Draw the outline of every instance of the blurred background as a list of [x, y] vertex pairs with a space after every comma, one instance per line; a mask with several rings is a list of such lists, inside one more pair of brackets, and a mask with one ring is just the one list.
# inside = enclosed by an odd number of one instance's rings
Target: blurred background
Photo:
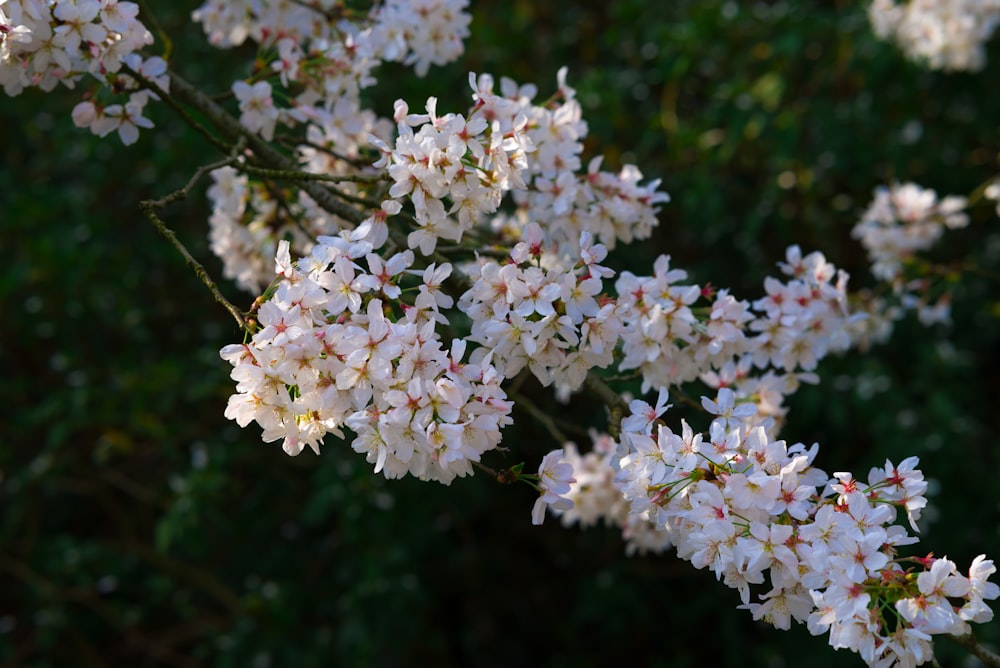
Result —
[[[218, 349], [240, 339], [230, 317], [139, 212], [138, 202], [183, 186], [196, 168], [220, 157], [159, 104], [148, 107], [156, 126], [130, 148], [74, 128], [69, 115], [80, 94], [62, 89], [47, 95], [34, 90], [0, 103], [0, 227], [4, 257], [0, 273], [0, 416], [0, 664], [15, 666], [531, 665], [574, 666], [617, 664], [626, 656], [644, 666], [798, 666], [857, 666], [862, 661], [798, 627], [787, 633], [753, 622], [735, 593], [671, 555], [627, 558], [616, 531], [564, 529], [551, 516], [543, 527], [530, 526], [533, 491], [477, 476], [445, 487], [408, 480], [386, 482], [342, 443], [293, 459], [222, 416], [232, 385]], [[397, 96], [418, 107], [433, 93], [442, 111], [467, 108], [469, 70], [536, 82], [543, 97], [555, 88], [556, 70], [567, 64], [590, 127], [585, 159], [603, 153], [607, 168], [633, 162], [671, 194], [653, 242], [615, 252], [614, 265], [643, 274], [660, 252], [692, 276], [753, 300], [790, 243], [817, 250], [851, 273], [854, 288], [871, 283], [864, 252], [849, 232], [879, 184], [912, 180], [943, 193], [966, 194], [997, 172], [1000, 143], [1000, 49], [993, 43], [986, 70], [972, 75], [925, 72], [872, 35], [861, 2], [646, 2], [552, 3], [473, 1], [472, 35], [462, 60], [419, 81], [404, 67], [381, 67], [371, 104], [385, 116]], [[969, 229], [949, 233], [931, 257], [960, 271], [950, 328], [903, 321], [888, 345], [821, 363], [822, 384], [794, 395], [784, 438], [821, 445], [818, 467], [865, 475], [871, 466], [917, 454], [932, 485], [919, 550], [953, 558], [963, 569], [980, 552], [1000, 559], [1000, 495], [996, 481], [1000, 426], [1000, 228], [992, 206], [975, 209]], [[198, 2], [155, 3], [160, 20], [175, 39], [174, 67], [211, 93], [244, 76], [253, 52], [212, 50], [187, 17]], [[167, 209], [163, 218], [215, 276], [222, 270], [208, 249], [204, 183], [191, 198]], [[526, 461], [530, 470], [556, 442], [517, 412], [494, 466]], [[564, 408], [538, 388], [524, 388], [541, 409], [587, 426], [602, 426], [600, 408], [583, 398]], [[943, 639], [935, 646], [943, 666], [968, 666], [965, 653]], [[985, 644], [1000, 648], [1000, 624], [976, 629]], [[227, 283], [223, 292], [244, 308], [253, 300]]]

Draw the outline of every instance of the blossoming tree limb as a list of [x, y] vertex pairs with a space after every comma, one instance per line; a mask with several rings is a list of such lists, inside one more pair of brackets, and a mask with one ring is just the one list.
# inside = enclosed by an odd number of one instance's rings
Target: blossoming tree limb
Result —
[[[785, 397], [818, 378], [815, 370], [823, 357], [885, 340], [903, 311], [913, 308], [924, 322], [947, 320], [949, 297], [924, 277], [907, 275], [917, 255], [949, 230], [968, 225], [968, 200], [903, 183], [880, 189], [854, 233], [869, 253], [884, 295], [849, 293], [847, 276], [819, 253], [788, 247], [779, 278], [766, 277], [760, 297], [741, 300], [729, 290], [691, 283], [668, 255], [658, 257], [649, 276], [611, 269], [608, 251], [649, 236], [666, 196], [633, 165], [612, 174], [581, 158], [587, 127], [564, 68], [550, 98], [537, 103], [537, 87], [470, 73], [471, 105], [460, 112], [441, 112], [434, 96], [416, 113], [398, 99], [391, 119], [380, 119], [361, 102], [380, 61], [401, 61], [420, 74], [459, 55], [468, 24], [465, 1], [392, 1], [363, 11], [332, 3], [205, 3], [194, 15], [217, 46], [258, 43], [262, 67], [231, 88], [240, 116], [188, 83], [159, 58], [138, 55], [152, 41], [133, 3], [110, 0], [1, 2], [0, 80], [10, 95], [30, 86], [73, 85], [89, 74], [98, 82], [96, 94], [128, 95], [118, 103], [84, 101], [73, 111], [73, 122], [102, 136], [115, 132], [128, 145], [153, 125], [142, 113], [149, 101], [162, 101], [227, 157], [198, 170], [184, 188], [142, 208], [244, 330], [245, 339], [221, 349], [237, 387], [224, 413], [243, 428], [254, 422], [290, 455], [342, 438], [388, 479], [409, 476], [446, 483], [481, 469], [502, 482], [524, 482], [539, 492], [530, 516], [537, 525], [552, 511], [567, 523], [619, 525], [631, 553], [674, 549], [736, 590], [753, 617], [786, 629], [793, 619], [873, 665], [917, 665], [932, 659], [932, 634], [969, 638], [970, 623], [989, 622], [1000, 588], [987, 580], [996, 567], [982, 554], [963, 572], [951, 560], [900, 556], [916, 539], [896, 518], [903, 513], [916, 533], [927, 485], [914, 457], [873, 469], [866, 478], [814, 469], [819, 447], [779, 440]], [[544, 455], [535, 474], [486, 464], [517, 410], [540, 422], [561, 442], [559, 429], [511, 388], [529, 375], [565, 401], [578, 392], [593, 392], [608, 408], [609, 421], [586, 455], [564, 442]], [[248, 313], [232, 305], [156, 213], [212, 173], [210, 238], [227, 276], [258, 297]], [[699, 401], [711, 424], [699, 432], [682, 419], [678, 434], [663, 419], [670, 394], [698, 380], [715, 392]], [[619, 377], [640, 382], [642, 394], [658, 393], [655, 405], [630, 397]], [[298, 133], [281, 142], [278, 124]]]

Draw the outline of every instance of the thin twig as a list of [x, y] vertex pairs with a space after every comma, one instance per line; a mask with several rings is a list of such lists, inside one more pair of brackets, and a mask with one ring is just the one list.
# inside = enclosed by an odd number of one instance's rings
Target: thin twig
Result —
[[279, 133], [274, 136], [275, 141], [293, 150], [297, 150], [303, 146], [311, 148], [334, 158], [345, 162], [357, 168], [361, 169], [370, 168], [374, 158], [367, 161], [357, 158], [352, 158], [326, 146], [301, 138], [289, 134]]
[[494, 469], [477, 461], [471, 460], [470, 461], [474, 468], [476, 468], [486, 473], [495, 479], [499, 480], [499, 476], [498, 472]]
[[237, 322], [240, 328], [245, 331], [251, 331], [241, 311], [225, 298], [219, 290], [217, 286], [203, 266], [196, 260], [179, 240], [176, 235], [156, 214], [153, 202], [147, 200], [140, 203], [140, 208], [161, 234], [175, 247], [202, 282], [210, 291], [217, 302], [227, 309]]
[[171, 229], [155, 213], [155, 209], [161, 209], [172, 203], [186, 198], [200, 179], [213, 170], [232, 164], [237, 160], [245, 142], [240, 138], [228, 158], [199, 168], [184, 187], [157, 200], [145, 200], [140, 203], [140, 208], [161, 234], [175, 247], [195, 273], [213, 295], [216, 301], [226, 308], [245, 332], [250, 330], [243, 313], [227, 299], [223, 295], [204, 267], [195, 259]]
[[621, 421], [629, 411], [628, 405], [622, 397], [608, 386], [601, 377], [590, 371], [584, 381], [585, 387], [596, 395], [607, 407], [609, 411], [608, 433], [613, 439], [617, 440], [620, 434], [620, 427]]
[[[239, 170], [247, 173], [275, 180], [287, 180], [301, 182], [315, 181], [336, 183], [340, 182], [373, 183], [382, 178], [377, 176], [355, 175], [327, 175], [308, 172], [267, 169], [246, 165], [240, 165]], [[326, 190], [344, 201], [360, 204], [373, 209], [380, 207], [380, 203], [371, 199], [349, 194], [335, 188], [330, 187]]]
[[570, 440], [562, 432], [549, 415], [535, 406], [530, 400], [517, 393], [512, 391], [508, 391], [508, 396], [514, 400], [515, 406], [522, 408], [528, 412], [531, 416], [534, 419], [546, 429], [560, 447]]
[[244, 149], [246, 144], [244, 139], [240, 138], [237, 142], [235, 146], [231, 149], [227, 158], [199, 167], [189, 180], [185, 186], [157, 200], [151, 201], [151, 204], [157, 208], [163, 208], [172, 203], [185, 199], [197, 183], [209, 173], [219, 168], [235, 164], [239, 159], [240, 154]]
[[230, 146], [216, 137], [203, 125], [190, 114], [173, 96], [151, 80], [144, 77], [123, 62], [121, 69], [143, 87], [153, 92], [179, 115], [183, 121], [204, 137], [213, 145], [225, 152], [230, 151]]
[[262, 168], [249, 165], [240, 165], [239, 170], [256, 176], [260, 176], [277, 180], [302, 181], [317, 181], [333, 183], [353, 182], [358, 183], [373, 183], [385, 179], [385, 175], [335, 175], [319, 174], [297, 170], [283, 170]]
[[156, 34], [157, 38], [161, 40], [164, 46], [163, 54], [162, 56], [163, 60], [169, 62], [172, 51], [173, 45], [172, 41], [150, 8], [147, 0], [137, 0], [139, 6], [142, 13], [142, 18], [145, 23], [150, 26]]
[[517, 482], [520, 478], [519, 472], [520, 470], [519, 466], [502, 469], [498, 471], [477, 461], [470, 460], [473, 467], [483, 471], [492, 477], [500, 484], [508, 485]]

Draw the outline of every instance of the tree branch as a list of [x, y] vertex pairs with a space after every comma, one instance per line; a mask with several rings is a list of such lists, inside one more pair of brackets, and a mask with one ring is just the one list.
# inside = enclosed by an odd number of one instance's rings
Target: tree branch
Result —
[[607, 406], [609, 411], [608, 434], [616, 441], [619, 437], [621, 420], [628, 414], [629, 408], [624, 399], [607, 385], [602, 378], [591, 371], [587, 375], [584, 381], [584, 386], [593, 393]]
[[984, 665], [994, 668], [1000, 668], [1000, 656], [982, 646], [975, 638], [971, 631], [963, 636], [953, 635], [948, 635], [947, 637], [964, 648], [983, 662]]
[[560, 447], [570, 440], [566, 437], [555, 423], [551, 417], [534, 405], [531, 401], [512, 390], [507, 393], [514, 401], [514, 406], [522, 408], [530, 414], [533, 419], [534, 419], [546, 429]]
[[233, 164], [237, 159], [245, 143], [243, 138], [238, 138], [236, 145], [228, 158], [199, 168], [184, 187], [157, 200], [145, 200], [140, 203], [140, 208], [161, 234], [175, 247], [202, 282], [206, 285], [217, 301], [227, 309], [237, 322], [241, 330], [249, 332], [249, 326], [243, 313], [222, 295], [216, 284], [205, 269], [191, 254], [170, 228], [155, 214], [155, 209], [161, 209], [172, 203], [186, 198], [195, 185], [208, 173], [221, 167]]
[[358, 183], [375, 183], [386, 178], [383, 174], [365, 175], [360, 174], [352, 175], [335, 175], [319, 174], [297, 170], [281, 170], [261, 168], [250, 165], [240, 165], [239, 169], [249, 174], [278, 180], [301, 181], [317, 181], [335, 183], [353, 182]]
[[[178, 98], [204, 115], [219, 131], [225, 137], [233, 143], [242, 137], [258, 159], [269, 167], [290, 172], [300, 172], [299, 165], [292, 159], [279, 151], [262, 138], [243, 127], [238, 120], [204, 94], [175, 73], [170, 71], [171, 91]], [[301, 188], [323, 209], [349, 223], [358, 224], [368, 217], [366, 213], [348, 205], [340, 200], [319, 182], [304, 181]]]
[[123, 63], [120, 70], [136, 81], [143, 87], [153, 92], [179, 115], [184, 122], [208, 140], [213, 145], [225, 152], [230, 151], [230, 146], [218, 139], [202, 124], [196, 119], [168, 92], [152, 81], [144, 77], [127, 65]]

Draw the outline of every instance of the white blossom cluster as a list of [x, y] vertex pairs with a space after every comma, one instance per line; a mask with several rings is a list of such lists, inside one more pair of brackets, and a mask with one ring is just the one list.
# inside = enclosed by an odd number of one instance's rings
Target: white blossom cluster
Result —
[[512, 250], [509, 262], [481, 260], [471, 288], [460, 297], [457, 307], [472, 320], [470, 340], [493, 349], [494, 361], [505, 376], [512, 377], [526, 366], [546, 387], [554, 382], [560, 394], [566, 396], [581, 386], [589, 369], [606, 367], [614, 361], [613, 355], [622, 327], [611, 299], [599, 303], [603, 289], [602, 278], [613, 273], [599, 264], [606, 256], [607, 250], [600, 244], [591, 245], [588, 233], [582, 233], [580, 259], [570, 266], [549, 258], [543, 249], [543, 233], [537, 224], [528, 224], [522, 239]]
[[[282, 440], [284, 450], [295, 456], [307, 445], [316, 451], [327, 432], [342, 437], [344, 425], [357, 434], [352, 446], [387, 477], [396, 478], [409, 474], [446, 483], [471, 472], [472, 463], [500, 442], [500, 429], [509, 422], [510, 405], [500, 385], [502, 380], [483, 348], [463, 361], [467, 347], [460, 339], [444, 350], [436, 327], [442, 309], [451, 305], [451, 299], [441, 291], [441, 282], [451, 273], [448, 265], [407, 273], [414, 256], [409, 250], [383, 260], [367, 242], [354, 241], [347, 235], [320, 238], [310, 255], [293, 264], [287, 241], [279, 243], [276, 267], [281, 280], [257, 314], [260, 328], [248, 343], [226, 346], [220, 354], [232, 364], [238, 392], [231, 397], [225, 415], [243, 426], [256, 421], [262, 428], [264, 441]], [[401, 285], [411, 273], [418, 275], [417, 295], [410, 305], [401, 300]]]
[[[640, 277], [624, 271], [616, 284], [618, 312], [625, 327], [622, 337], [623, 358], [619, 369], [640, 369], [643, 380], [643, 391], [684, 383], [707, 374], [715, 373], [744, 356], [760, 369], [771, 367], [788, 372], [815, 369], [818, 360], [830, 352], [847, 350], [851, 343], [850, 330], [853, 319], [846, 307], [846, 274], [827, 262], [822, 253], [814, 252], [803, 257], [797, 245], [787, 249], [786, 262], [778, 265], [789, 278], [785, 283], [769, 276], [764, 283], [766, 295], [750, 304], [722, 290], [713, 295], [712, 290], [682, 283], [688, 275], [682, 270], [670, 268], [670, 257], [662, 256], [655, 262], [653, 277]], [[695, 305], [702, 297], [712, 301], [706, 306]]]
[[[286, 231], [286, 226], [277, 227], [268, 224], [268, 214], [274, 216], [277, 212], [277, 201], [272, 208], [260, 192], [251, 192], [251, 186], [248, 176], [239, 174], [233, 167], [223, 167], [212, 172], [213, 184], [208, 190], [208, 197], [212, 204], [212, 212], [209, 218], [209, 237], [211, 250], [223, 261], [223, 277], [235, 281], [239, 287], [259, 295], [267, 286], [273, 274], [273, 257], [277, 250], [278, 235]], [[297, 230], [297, 226], [289, 225], [290, 230]]]
[[[569, 100], [559, 109], [575, 109], [565, 127], [573, 127], [573, 141], [557, 141], [560, 115], [530, 104], [533, 86], [518, 87], [506, 78], [501, 85], [506, 95], [494, 94], [493, 76], [469, 74], [473, 105], [467, 114], [439, 113], [435, 97], [427, 100], [424, 113], [412, 113], [404, 100], [395, 101], [396, 138], [388, 141], [373, 133], [366, 139], [382, 153], [367, 174], [384, 176], [391, 184], [388, 194], [397, 205], [394, 215], [405, 205], [417, 224], [406, 243], [426, 256], [436, 250], [440, 240], [457, 243], [473, 228], [489, 236], [488, 225], [504, 219], [499, 241], [515, 246], [529, 226], [542, 231], [547, 260], [571, 266], [581, 255], [580, 239], [602, 238], [610, 244], [647, 237], [656, 221], [657, 205], [669, 198], [656, 190], [658, 181], [640, 185], [641, 173], [627, 165], [618, 175], [598, 171], [599, 160], [592, 161], [588, 173], [579, 176], [571, 170], [580, 168], [581, 138], [585, 133], [572, 90], [565, 85], [565, 70], [559, 71], [559, 95]], [[247, 274], [240, 284], [250, 286], [265, 284], [271, 279], [267, 270], [274, 247], [275, 234], [247, 234], [234, 226], [248, 223], [260, 232], [261, 226], [254, 217], [245, 215], [254, 188], [240, 187], [244, 199], [221, 197], [227, 189], [210, 191], [215, 220], [225, 243], [213, 243], [213, 248], [238, 250], [235, 273], [254, 267], [256, 275]], [[247, 95], [242, 121], [248, 128], [270, 134], [277, 116], [267, 94], [255, 99], [254, 87], [243, 85]], [[300, 150], [308, 170], [331, 175], [357, 173], [355, 166], [307, 146]], [[359, 144], [311, 123], [307, 127], [314, 144], [337, 146], [355, 154]], [[343, 223], [312, 209], [305, 226], [314, 228], [316, 219], [328, 224], [319, 234], [334, 234]], [[512, 217], [497, 213], [507, 192], [513, 192], [517, 213]], [[385, 241], [385, 217], [371, 228], [376, 236], [369, 240], [377, 247]], [[556, 180], [578, 184], [558, 195], [548, 176], [559, 173]], [[564, 195], [573, 195], [563, 207], [555, 199]], [[540, 119], [546, 119], [548, 130], [540, 132]], [[292, 246], [300, 254], [308, 252], [308, 247]], [[552, 172], [551, 163], [560, 165], [561, 172]]]
[[241, 123], [270, 141], [279, 122], [289, 125], [306, 124], [323, 138], [322, 143], [347, 154], [355, 154], [357, 149], [376, 128], [377, 122], [374, 113], [361, 107], [360, 91], [377, 83], [372, 71], [383, 62], [397, 61], [414, 67], [419, 76], [425, 76], [430, 66], [448, 63], [462, 53], [470, 19], [466, 10], [467, 0], [394, 0], [375, 4], [367, 13], [348, 9], [336, 2], [296, 3], [285, 0], [209, 0], [193, 12], [193, 20], [201, 23], [211, 43], [222, 48], [237, 46], [248, 40], [256, 42], [269, 56], [271, 71], [278, 75], [283, 97], [291, 100], [288, 108], [275, 106], [273, 82], [263, 79], [252, 84], [238, 80], [232, 87], [241, 109]]
[[[850, 649], [872, 666], [915, 666], [930, 660], [932, 634], [967, 634], [969, 622], [984, 623], [993, 618], [986, 601], [1000, 597], [1000, 587], [987, 580], [997, 569], [981, 554], [964, 574], [948, 559], [901, 558], [899, 548], [917, 542], [903, 526], [893, 523], [902, 510], [914, 531], [925, 502], [926, 483], [914, 457], [871, 470], [865, 482], [843, 471], [830, 476], [812, 466], [819, 449], [773, 439], [770, 424], [753, 422], [754, 404], [738, 402], [734, 394], [724, 387], [714, 400], [703, 398], [703, 407], [715, 417], [707, 434], [695, 433], [685, 421], [679, 435], [658, 419], [669, 407], [663, 390], [655, 407], [637, 399], [631, 403], [632, 414], [623, 420], [618, 455], [613, 454], [614, 442], [605, 436], [597, 437], [593, 451], [581, 457], [571, 443], [562, 452], [575, 480], [565, 498], [574, 502], [571, 510], [556, 511], [566, 524], [590, 525], [602, 520], [621, 526], [633, 549], [661, 549], [674, 545], [679, 556], [699, 568], [710, 568], [722, 582], [739, 591], [743, 605], [755, 618], [787, 630], [792, 620], [806, 624], [813, 634], [829, 633], [831, 646]], [[753, 599], [751, 590], [759, 586], [766, 590]]]
[[207, 193], [213, 207], [209, 220], [210, 248], [223, 262], [223, 275], [250, 293], [260, 294], [274, 278], [274, 257], [280, 240], [289, 240], [291, 252], [297, 256], [309, 255], [318, 237], [332, 235], [342, 228], [344, 222], [318, 207], [306, 193], [298, 190], [289, 192], [280, 204], [273, 191], [279, 186], [251, 180], [235, 168], [226, 166], [211, 172], [213, 183]]
[[904, 275], [905, 265], [919, 252], [931, 248], [941, 237], [946, 229], [958, 229], [968, 225], [969, 217], [964, 211], [967, 205], [966, 197], [949, 196], [939, 199], [934, 191], [911, 183], [876, 188], [874, 199], [851, 232], [859, 240], [866, 250], [872, 263], [872, 273], [879, 280], [889, 284], [904, 308], [917, 310], [920, 320], [926, 324], [948, 320], [950, 301], [947, 295], [931, 303], [925, 295], [919, 294], [927, 288], [925, 280], [907, 281]]
[[[341, 1], [330, 0], [302, 3], [285, 0], [208, 0], [192, 13], [193, 20], [202, 24], [211, 44], [225, 48], [239, 46], [249, 39], [263, 46], [276, 46], [282, 55], [275, 69], [297, 81], [300, 62], [319, 56], [336, 67], [324, 64], [330, 71], [320, 76], [337, 77], [336, 65], [346, 70], [356, 65], [349, 62], [359, 55], [370, 61], [392, 61], [412, 65], [419, 76], [425, 76], [431, 64], [441, 65], [451, 61], [461, 54], [471, 18], [466, 11], [468, 0], [392, 0], [374, 4], [371, 10], [363, 15], [359, 11], [346, 9]], [[367, 75], [363, 68], [357, 70], [363, 80]]]
[[[966, 632], [969, 622], [989, 622], [1000, 588], [987, 580], [997, 569], [981, 555], [964, 574], [950, 560], [901, 558], [898, 550], [917, 541], [895, 519], [903, 510], [915, 532], [927, 486], [914, 458], [872, 470], [865, 481], [812, 468], [819, 449], [777, 440], [786, 396], [810, 381], [821, 357], [885, 337], [901, 309], [871, 296], [858, 314], [848, 305], [847, 276], [820, 255], [789, 247], [779, 278], [766, 277], [760, 299], [740, 300], [726, 290], [687, 283], [687, 275], [662, 254], [647, 277], [623, 271], [609, 292], [613, 271], [604, 265], [609, 247], [649, 237], [666, 194], [629, 164], [616, 173], [600, 171], [601, 159], [581, 160], [588, 126], [562, 68], [554, 95], [538, 104], [536, 86], [471, 73], [472, 104], [467, 113], [440, 113], [432, 96], [418, 114], [398, 99], [391, 122], [362, 107], [361, 96], [381, 61], [403, 62], [421, 75], [461, 54], [468, 27], [467, 0], [386, 0], [363, 12], [332, 0], [208, 0], [192, 14], [220, 48], [256, 41], [266, 67], [231, 87], [243, 127], [271, 142], [281, 125], [300, 128], [295, 155], [305, 172], [332, 177], [331, 194], [372, 210], [359, 226], [323, 210], [305, 193], [246, 176], [245, 154], [213, 173], [210, 242], [228, 277], [261, 297], [255, 302], [246, 341], [221, 349], [237, 387], [224, 413], [243, 427], [257, 422], [265, 442], [280, 441], [288, 455], [319, 449], [325, 435], [353, 432], [352, 447], [388, 479], [409, 475], [445, 483], [472, 473], [485, 453], [498, 447], [513, 408], [501, 384], [526, 369], [565, 400], [596, 367], [636, 373], [644, 391], [660, 390], [655, 406], [633, 400], [617, 441], [595, 433], [593, 449], [582, 455], [572, 442], [545, 455], [535, 475], [521, 473], [520, 464], [496, 475], [529, 481], [539, 493], [531, 518], [539, 525], [549, 508], [567, 524], [619, 526], [630, 554], [676, 548], [679, 555], [736, 589], [754, 617], [786, 629], [794, 618], [877, 666], [914, 666], [929, 660], [932, 634]], [[11, 96], [32, 85], [50, 91], [60, 82], [71, 88], [87, 76], [128, 99], [118, 104], [90, 95], [73, 110], [73, 122], [103, 136], [115, 131], [127, 145], [151, 125], [142, 110], [169, 82], [165, 61], [136, 53], [152, 41], [133, 3], [116, 0], [0, 0], [0, 83]], [[904, 273], [908, 260], [937, 241], [945, 229], [966, 226], [965, 201], [905, 183], [881, 189], [853, 233], [869, 252], [875, 277], [891, 285], [903, 308], [917, 308], [925, 323], [947, 317], [946, 299], [932, 305]], [[874, 0], [869, 13], [876, 31], [935, 69], [977, 69], [983, 64], [982, 45], [1000, 21], [1000, 0]], [[718, 392], [701, 405], [714, 418], [704, 434], [682, 421], [679, 435], [663, 424], [668, 388], [699, 379]], [[475, 257], [454, 270], [438, 252]], [[390, 234], [390, 223], [410, 226], [407, 238]], [[995, 183], [985, 196], [1000, 199]]]
[[614, 467], [617, 456], [618, 445], [609, 435], [591, 432], [592, 446], [588, 452], [581, 454], [574, 442], [566, 443], [562, 449], [562, 459], [571, 466], [574, 481], [564, 496], [573, 505], [563, 511], [553, 510], [565, 527], [578, 524], [583, 528], [604, 524], [608, 526], [623, 526], [629, 516], [629, 505], [622, 494], [621, 485], [617, 482]]
[[973, 71], [981, 69], [985, 63], [984, 43], [990, 39], [1000, 21], [1000, 0], [908, 0], [904, 2], [893, 0], [873, 0], [868, 10], [869, 19], [875, 33], [879, 38], [893, 41], [913, 60], [924, 64], [931, 69], [951, 71]]
[[[437, 116], [435, 97], [427, 101], [425, 114], [409, 114], [408, 106], [401, 99], [396, 102], [397, 137], [392, 148], [374, 136], [371, 141], [382, 150], [382, 158], [373, 166], [385, 168], [393, 183], [388, 194], [395, 199], [406, 198], [412, 205], [418, 229], [409, 235], [408, 245], [427, 256], [434, 251], [439, 239], [457, 242], [485, 215], [497, 211], [505, 191], [525, 187], [521, 173], [527, 166], [527, 152], [534, 150], [524, 131], [526, 120], [516, 107], [497, 105], [491, 92], [474, 94], [477, 105], [467, 118], [453, 113]], [[494, 111], [485, 114], [486, 105]], [[451, 204], [446, 208], [445, 197]]]
[[485, 111], [492, 115], [496, 106], [515, 104], [527, 118], [527, 134], [536, 151], [530, 157], [525, 177], [528, 187], [512, 193], [518, 207], [516, 222], [501, 218], [497, 222], [501, 230], [506, 226], [522, 227], [532, 221], [545, 221], [544, 232], [547, 244], [572, 257], [580, 252], [578, 242], [584, 232], [611, 250], [619, 240], [625, 243], [648, 238], [656, 224], [656, 205], [669, 201], [668, 194], [658, 191], [659, 179], [641, 185], [642, 173], [633, 165], [626, 165], [616, 174], [600, 171], [601, 157], [592, 158], [585, 173], [581, 173], [583, 144], [588, 129], [574, 91], [566, 82], [567, 68], [561, 68], [557, 74], [557, 92], [543, 104], [533, 103], [538, 89], [532, 84], [519, 86], [510, 79], [502, 78], [500, 84], [501, 97], [492, 96], [494, 86], [493, 77], [481, 76], [478, 81], [478, 97], [491, 96]]
[[73, 110], [73, 121], [79, 127], [89, 127], [94, 134], [102, 137], [116, 131], [124, 144], [135, 143], [140, 128], [151, 128], [153, 123], [143, 116], [144, 107], [155, 95], [147, 90], [140, 90], [138, 82], [121, 72], [123, 64], [165, 89], [169, 88], [165, 62], [157, 57], [145, 59], [135, 52], [152, 42], [152, 35], [138, 19], [138, 5], [132, 2], [108, 0], [0, 0], [0, 83], [7, 95], [18, 96], [25, 88], [35, 86], [49, 92], [61, 83], [72, 89], [87, 75], [109, 88], [128, 94], [125, 101], [108, 104], [95, 99], [82, 102]]
[[[273, 81], [235, 82], [232, 86], [244, 127], [270, 141], [280, 124], [304, 126], [306, 141], [296, 149], [303, 170], [333, 176], [356, 176], [363, 147], [372, 142], [384, 147], [391, 135], [391, 123], [361, 106], [360, 91], [376, 83], [371, 71], [383, 60], [402, 60], [424, 74], [429, 65], [447, 62], [460, 54], [469, 19], [465, 0], [445, 1], [400, 0], [377, 5], [364, 17], [348, 13], [333, 19], [339, 5], [278, 2], [208, 2], [194, 12], [194, 20], [201, 21], [213, 44], [224, 47], [238, 45], [250, 38], [277, 55], [271, 65], [291, 103], [287, 108], [275, 105]], [[262, 189], [253, 182], [233, 183], [235, 176], [222, 169], [214, 178], [226, 180], [227, 186], [209, 191], [213, 207], [212, 246], [226, 267], [227, 276], [237, 276], [241, 286], [255, 292], [272, 278], [269, 269], [277, 239], [290, 236], [294, 254], [307, 254], [312, 246], [295, 228], [308, 230], [313, 236], [334, 234], [348, 224], [322, 210], [307, 195], [298, 194], [295, 210], [279, 212], [285, 220], [280, 226], [267, 221], [274, 198], [256, 197]], [[405, 104], [396, 103], [401, 135], [413, 139], [412, 145], [399, 147], [398, 159], [423, 159], [421, 142], [435, 129], [433, 123], [415, 139], [411, 124], [419, 124], [420, 115], [406, 113]], [[468, 169], [449, 190], [456, 200], [474, 206], [484, 205], [472, 185], [476, 173], [487, 177], [487, 171]], [[431, 223], [426, 233], [411, 236], [425, 249], [433, 248], [437, 237], [431, 232], [439, 222], [446, 235], [454, 232], [449, 219], [429, 218], [428, 210], [417, 207], [416, 217]], [[492, 160], [511, 142], [497, 134], [498, 146], [490, 146], [492, 125], [481, 128]], [[348, 196], [362, 194], [348, 182], [337, 187]], [[440, 202], [432, 199], [427, 207], [437, 215]], [[489, 183], [496, 191], [507, 186], [498, 181]], [[445, 128], [439, 135], [446, 142], [450, 136]], [[489, 166], [488, 177], [498, 176], [495, 168]], [[229, 197], [226, 193], [240, 192], [243, 198]], [[486, 198], [499, 202], [498, 192]], [[458, 194], [468, 188], [464, 201]], [[468, 219], [468, 209], [458, 217]], [[264, 212], [256, 203], [265, 202]]]
[[592, 239], [612, 248], [618, 239], [627, 242], [648, 237], [656, 221], [657, 205], [670, 199], [657, 189], [659, 180], [640, 185], [641, 173], [634, 166], [625, 166], [617, 175], [599, 171], [600, 159], [592, 160], [585, 174], [578, 174], [586, 127], [563, 68], [558, 74], [558, 90], [549, 104], [533, 104], [536, 88], [532, 85], [519, 86], [509, 79], [501, 79], [500, 94], [496, 94], [493, 76], [469, 74], [474, 103], [467, 116], [449, 113], [438, 117], [434, 97], [427, 102], [427, 114], [409, 114], [407, 104], [397, 100], [395, 114], [400, 134], [391, 148], [374, 136], [371, 141], [383, 151], [383, 158], [376, 166], [386, 165], [394, 183], [389, 195], [410, 198], [420, 229], [410, 235], [409, 245], [427, 254], [435, 248], [437, 238], [456, 241], [467, 231], [498, 210], [504, 192], [511, 191], [517, 208], [513, 217], [502, 213], [492, 221], [505, 243], [516, 244], [528, 224], [542, 222], [543, 244], [568, 262], [580, 256], [580, 238]]

